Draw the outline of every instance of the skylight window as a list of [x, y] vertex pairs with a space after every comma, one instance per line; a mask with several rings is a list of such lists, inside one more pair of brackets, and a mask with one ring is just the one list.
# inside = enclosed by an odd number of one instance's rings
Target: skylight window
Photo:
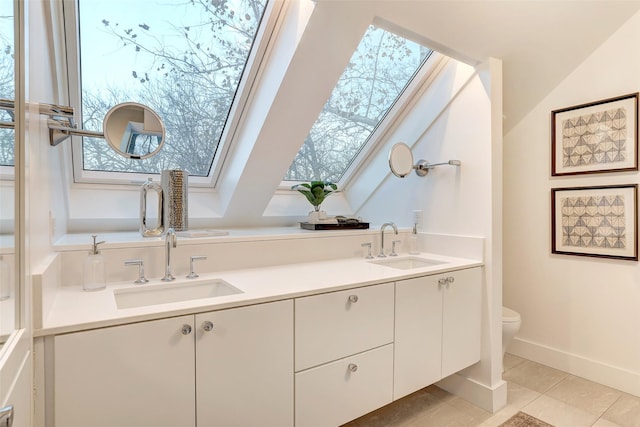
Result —
[[[0, 0], [2, 12], [0, 19], [0, 98], [11, 100], [15, 100], [15, 65], [14, 26], [13, 6], [14, 2], [10, 0]], [[15, 133], [14, 129], [0, 128], [0, 166], [14, 166], [14, 137]], [[0, 121], [5, 122], [9, 122], [13, 121], [12, 117], [4, 110], [0, 110]]]
[[306, 138], [304, 143], [290, 167], [284, 179], [286, 181], [328, 180], [338, 183], [347, 170], [413, 77], [432, 52], [427, 48], [384, 29], [371, 25], [366, 32], [320, 114]]
[[128, 160], [106, 149], [104, 139], [84, 138], [81, 153], [83, 171], [158, 173], [166, 168], [181, 168], [189, 171], [190, 175], [206, 177], [211, 173], [215, 156], [220, 150], [225, 127], [229, 122], [231, 112], [268, 0], [138, 0], [134, 1], [78, 0], [79, 44], [82, 122], [84, 129], [102, 131], [102, 119], [109, 108], [120, 102], [136, 102], [148, 105], [165, 121], [167, 135], [165, 145], [159, 155], [145, 160]]

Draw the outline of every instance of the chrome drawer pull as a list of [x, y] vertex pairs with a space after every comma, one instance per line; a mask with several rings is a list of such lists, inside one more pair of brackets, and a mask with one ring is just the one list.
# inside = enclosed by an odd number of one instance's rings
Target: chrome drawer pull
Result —
[[209, 332], [212, 330], [213, 330], [214, 325], [213, 324], [211, 321], [206, 321], [202, 323], [202, 329], [207, 332]]
[[354, 303], [358, 302], [358, 296], [356, 295], [350, 295], [348, 298], [349, 302]]
[[351, 362], [348, 366], [348, 370], [351, 372], [356, 372], [358, 370], [358, 366], [356, 364], [352, 363]]
[[181, 333], [184, 335], [188, 335], [192, 332], [192, 328], [191, 325], [185, 324], [182, 326]]

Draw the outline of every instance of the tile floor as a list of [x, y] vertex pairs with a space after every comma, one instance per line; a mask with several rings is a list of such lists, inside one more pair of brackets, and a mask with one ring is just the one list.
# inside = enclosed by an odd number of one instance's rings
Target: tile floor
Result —
[[508, 401], [506, 407], [493, 415], [435, 386], [430, 386], [349, 423], [345, 427], [496, 427], [518, 412], [522, 411], [558, 427], [640, 427], [640, 398], [619, 391], [516, 356], [507, 354], [504, 361], [505, 371], [503, 377], [508, 383]]

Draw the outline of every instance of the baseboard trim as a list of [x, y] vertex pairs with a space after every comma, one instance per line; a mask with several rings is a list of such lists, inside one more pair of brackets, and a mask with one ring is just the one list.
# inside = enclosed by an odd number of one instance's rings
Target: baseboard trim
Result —
[[502, 380], [493, 388], [466, 377], [459, 374], [454, 374], [436, 383], [437, 386], [486, 410], [493, 413], [503, 408], [507, 403], [507, 383]]
[[577, 376], [602, 384], [633, 395], [640, 397], [640, 373], [607, 364], [602, 362], [564, 351], [531, 341], [516, 337], [509, 346], [508, 352], [515, 355], [568, 373]]

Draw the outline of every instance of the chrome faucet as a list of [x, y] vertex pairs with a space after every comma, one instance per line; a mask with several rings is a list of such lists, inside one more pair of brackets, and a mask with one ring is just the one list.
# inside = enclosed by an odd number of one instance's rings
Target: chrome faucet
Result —
[[387, 257], [384, 253], [384, 231], [387, 226], [391, 226], [393, 229], [396, 235], [398, 235], [398, 230], [396, 226], [393, 222], [387, 222], [389, 223], [385, 223], [381, 226], [380, 233], [381, 241], [380, 248], [380, 252], [377, 257]]
[[172, 281], [176, 279], [171, 272], [171, 247], [176, 248], [177, 244], [177, 237], [173, 228], [167, 228], [165, 235], [165, 276], [160, 280], [165, 281]]

